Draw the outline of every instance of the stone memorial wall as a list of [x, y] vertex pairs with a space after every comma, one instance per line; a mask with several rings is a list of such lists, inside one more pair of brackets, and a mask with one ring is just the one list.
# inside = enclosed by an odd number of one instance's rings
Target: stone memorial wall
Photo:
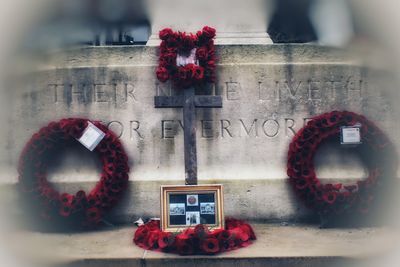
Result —
[[[292, 220], [305, 218], [310, 214], [295, 197], [287, 182], [286, 161], [288, 146], [295, 133], [313, 116], [334, 110], [348, 110], [363, 114], [378, 124], [390, 137], [398, 148], [400, 141], [390, 98], [384, 89], [393, 85], [387, 73], [369, 67], [361, 60], [339, 50], [312, 45], [235, 45], [218, 47], [217, 83], [204, 89], [205, 93], [221, 95], [223, 99], [223, 109], [197, 109], [197, 142], [199, 183], [223, 183], [225, 187], [225, 209], [227, 215], [256, 220]], [[140, 216], [159, 216], [159, 186], [163, 184], [184, 184], [183, 134], [182, 113], [179, 109], [154, 109], [154, 95], [174, 95], [182, 93], [171, 88], [171, 83], [159, 84], [154, 74], [158, 56], [157, 47], [88, 47], [52, 54], [40, 69], [20, 78], [13, 92], [13, 108], [8, 129], [7, 152], [2, 164], [8, 167], [7, 177], [16, 177], [15, 167], [22, 148], [31, 135], [49, 122], [67, 117], [82, 117], [102, 121], [120, 137], [131, 160], [130, 187], [122, 202], [114, 212], [114, 221], [130, 221]], [[60, 154], [54, 166], [50, 166], [49, 180], [55, 182], [60, 189], [73, 193], [79, 188], [90, 189], [98, 179], [99, 165], [88, 150], [78, 146], [70, 151]], [[340, 148], [338, 139], [338, 146], [322, 146], [316, 161], [318, 176], [324, 179], [349, 180], [367, 176], [366, 171], [357, 157]]]

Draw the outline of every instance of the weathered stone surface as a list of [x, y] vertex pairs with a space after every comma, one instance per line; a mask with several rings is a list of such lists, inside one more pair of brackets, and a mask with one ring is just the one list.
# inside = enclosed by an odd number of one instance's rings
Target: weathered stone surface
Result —
[[[304, 216], [304, 210], [300, 204], [296, 204], [286, 181], [286, 157], [289, 141], [311, 116], [337, 109], [345, 109], [364, 114], [379, 125], [390, 137], [398, 148], [400, 143], [398, 127], [392, 112], [393, 102], [385, 89], [391, 85], [390, 77], [384, 72], [370, 68], [360, 59], [339, 50], [311, 45], [267, 45], [241, 46], [218, 46], [218, 82], [206, 90], [223, 96], [223, 109], [197, 109], [198, 165], [200, 183], [220, 182], [225, 184], [226, 214], [252, 219], [267, 219], [282, 220], [298, 218]], [[40, 69], [19, 79], [12, 93], [13, 109], [7, 129], [7, 147], [1, 162], [6, 170], [0, 178], [16, 177], [15, 169], [20, 151], [32, 134], [50, 121], [68, 117], [84, 117], [103, 121], [120, 136], [130, 157], [132, 187], [125, 200], [117, 209], [115, 216], [127, 221], [134, 215], [144, 214], [158, 216], [158, 185], [166, 183], [184, 183], [182, 109], [154, 109], [154, 95], [182, 94], [172, 89], [169, 84], [161, 84], [155, 79], [154, 71], [157, 64], [157, 49], [150, 47], [98, 47], [75, 49], [51, 55], [48, 61], [42, 63]], [[60, 162], [50, 169], [50, 180], [61, 183], [62, 188], [72, 192], [85, 184], [90, 185], [98, 179], [98, 164], [84, 148], [78, 146], [64, 157], [60, 157]], [[321, 148], [317, 162], [318, 176], [328, 179], [354, 179], [366, 176], [366, 171], [359, 160], [338, 146]]]
[[267, 224], [254, 224], [257, 239], [251, 246], [230, 252], [212, 256], [182, 256], [151, 251], [146, 251], [132, 244], [132, 238], [136, 227], [119, 227], [97, 232], [64, 234], [35, 233], [27, 231], [9, 232], [4, 235], [8, 240], [8, 254], [18, 256], [21, 261], [40, 266], [186, 266], [190, 265], [201, 266], [225, 266], [229, 265], [240, 266], [354, 266], [364, 265], [369, 262], [373, 267], [378, 263], [382, 264], [382, 259], [396, 246], [398, 230], [378, 228], [348, 229], [338, 229], [322, 230], [310, 225], [297, 225], [283, 226]]
[[[210, 26], [215, 28], [219, 31], [216, 40], [216, 44], [271, 44], [272, 42], [267, 33], [267, 28], [269, 20], [273, 7], [271, 0], [253, 0], [250, 2], [246, 2], [238, 0], [218, 0], [220, 1], [206, 0], [201, 1], [193, 0], [171, 0], [167, 2], [162, 0], [148, 0], [146, 2], [150, 21], [152, 29], [152, 34], [146, 45], [158, 46], [160, 42], [158, 35], [159, 31], [164, 28], [169, 27], [177, 31], [183, 31], [195, 33], [200, 30], [205, 26]], [[226, 10], [228, 6], [230, 11], [221, 13], [222, 10]]]

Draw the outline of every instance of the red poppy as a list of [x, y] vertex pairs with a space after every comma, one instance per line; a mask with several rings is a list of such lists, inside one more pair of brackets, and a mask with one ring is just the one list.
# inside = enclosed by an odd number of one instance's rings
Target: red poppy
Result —
[[209, 233], [208, 227], [202, 224], [197, 224], [199, 225], [196, 225], [193, 231], [194, 231], [195, 236], [201, 239], [203, 239], [207, 237]]
[[189, 255], [193, 254], [194, 250], [192, 240], [188, 236], [181, 234], [177, 236], [176, 235], [175, 242], [176, 248], [178, 253], [182, 255]]
[[[204, 82], [215, 82], [215, 51], [212, 39], [210, 36], [215, 36], [215, 30], [208, 27], [203, 28], [206, 32], [202, 31], [196, 35], [180, 32], [176, 33], [168, 28], [160, 32], [160, 37], [163, 40], [160, 45], [160, 51], [159, 64], [156, 73], [158, 80], [165, 82], [170, 79], [174, 80], [174, 84], [181, 88], [186, 88]], [[191, 64], [183, 66], [176, 67], [176, 58], [178, 53], [189, 53], [194, 48], [196, 48], [196, 57], [199, 61], [199, 65]]]
[[249, 237], [249, 239], [255, 240], [256, 238], [256, 236], [253, 229], [249, 224], [245, 223], [244, 222], [241, 226], [241, 228]]
[[196, 50], [196, 58], [199, 60], [203, 60], [201, 61], [207, 60], [208, 56], [208, 51], [206, 47], [201, 47]]
[[220, 250], [219, 245], [219, 241], [215, 238], [214, 238], [211, 237], [206, 239], [201, 242], [201, 248], [205, 253], [210, 254], [214, 254], [218, 252]]
[[150, 222], [146, 224], [147, 228], [152, 231], [158, 229], [159, 229], [160, 225], [160, 221], [158, 220], [151, 220]]
[[72, 201], [74, 198], [74, 196], [67, 193], [63, 193], [60, 197], [60, 201], [63, 205], [67, 205], [72, 203]]
[[72, 210], [71, 205], [72, 204], [65, 204], [61, 205], [61, 206], [59, 210], [59, 214], [63, 217], [67, 217], [70, 216]]
[[197, 81], [201, 81], [204, 77], [204, 69], [202, 67], [196, 66], [197, 67], [193, 68], [193, 78]]
[[153, 248], [157, 249], [158, 247], [159, 235], [160, 231], [158, 230], [153, 230], [155, 231], [150, 231], [148, 237], [147, 241], [148, 247], [149, 248]]
[[168, 232], [160, 232], [158, 242], [159, 249], [160, 248], [162, 249], [167, 247], [172, 244], [173, 244], [174, 240], [174, 238], [172, 234]]
[[335, 203], [337, 195], [337, 193], [333, 191], [325, 193], [324, 193], [322, 197], [325, 202], [331, 205]]
[[171, 28], [166, 28], [162, 30], [159, 33], [159, 38], [162, 40], [166, 40], [172, 36], [174, 35], [174, 33]]
[[148, 227], [145, 225], [143, 225], [139, 227], [138, 228], [135, 232], [134, 239], [135, 244], [139, 245], [147, 236], [149, 232]]
[[237, 227], [231, 230], [233, 235], [236, 240], [240, 240], [240, 241], [244, 242], [248, 241], [250, 237], [249, 234], [242, 230], [241, 226], [240, 226], [238, 227]]
[[101, 214], [100, 209], [96, 207], [92, 207], [92, 208], [87, 209], [86, 213], [86, 217], [88, 221], [89, 222], [93, 223], [97, 223], [99, 222], [101, 218]]
[[216, 34], [216, 30], [215, 29], [208, 26], [204, 26], [206, 27], [203, 27], [202, 32], [203, 30], [203, 35], [208, 38], [210, 39], [214, 38]]
[[218, 233], [217, 238], [220, 240], [228, 240], [233, 238], [232, 236], [232, 232], [228, 230], [222, 230]]

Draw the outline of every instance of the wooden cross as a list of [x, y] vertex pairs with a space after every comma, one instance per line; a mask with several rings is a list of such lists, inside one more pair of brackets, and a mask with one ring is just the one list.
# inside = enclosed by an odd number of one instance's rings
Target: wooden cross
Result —
[[183, 108], [184, 143], [185, 174], [185, 185], [197, 185], [197, 162], [196, 139], [196, 119], [195, 108], [222, 108], [222, 96], [200, 95], [195, 95], [195, 88], [193, 87], [186, 89], [185, 88], [183, 96], [155, 96], [155, 108]]

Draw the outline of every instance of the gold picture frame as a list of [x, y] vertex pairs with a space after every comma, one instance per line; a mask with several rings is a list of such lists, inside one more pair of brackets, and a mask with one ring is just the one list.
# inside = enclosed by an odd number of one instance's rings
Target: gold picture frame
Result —
[[219, 184], [215, 184], [213, 185], [189, 185], [185, 186], [179, 185], [165, 185], [160, 187], [161, 219], [161, 230], [169, 232], [176, 232], [181, 231], [189, 227], [192, 227], [198, 224], [202, 224], [206, 225], [212, 229], [224, 229], [224, 220], [223, 185]]

